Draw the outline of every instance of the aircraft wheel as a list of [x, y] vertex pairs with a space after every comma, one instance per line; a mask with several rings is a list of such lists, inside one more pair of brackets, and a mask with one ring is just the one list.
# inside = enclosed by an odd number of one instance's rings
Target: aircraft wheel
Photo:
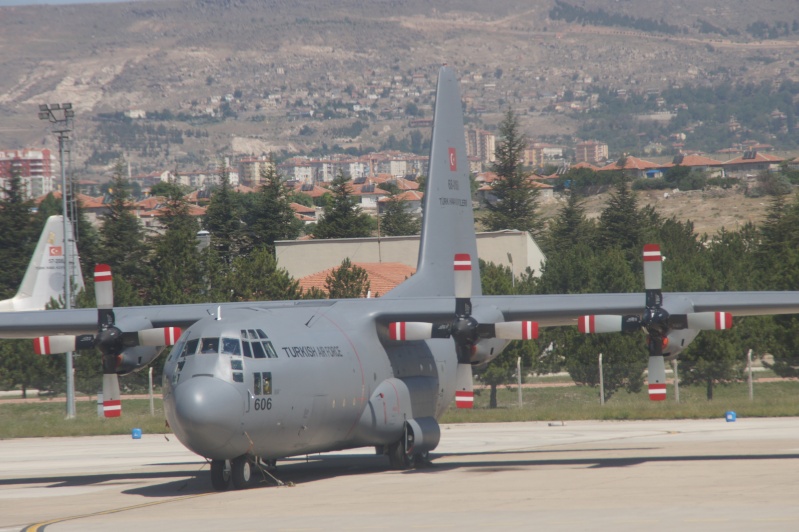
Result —
[[394, 443], [389, 446], [388, 453], [391, 468], [398, 470], [406, 470], [413, 467], [413, 457], [408, 455], [405, 451], [402, 440]]
[[217, 491], [226, 491], [229, 486], [231, 478], [231, 462], [228, 460], [211, 460], [211, 479], [212, 487]]
[[247, 488], [251, 485], [253, 474], [253, 464], [247, 455], [243, 455], [234, 459], [231, 464], [232, 480], [234, 488], [238, 490]]

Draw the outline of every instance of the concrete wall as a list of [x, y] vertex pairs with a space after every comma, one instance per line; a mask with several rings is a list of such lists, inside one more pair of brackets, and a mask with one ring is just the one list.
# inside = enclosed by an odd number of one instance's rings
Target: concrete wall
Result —
[[[275, 243], [278, 266], [286, 269], [292, 277], [298, 278], [339, 265], [348, 256], [352, 262], [397, 262], [416, 267], [418, 259], [419, 235], [406, 237], [382, 237], [379, 242], [376, 237], [351, 239], [310, 240], [306, 241], [279, 241]], [[477, 233], [478, 257], [486, 261], [511, 267], [508, 256], [509, 252], [513, 260], [513, 271], [517, 276], [529, 266], [539, 275], [545, 257], [538, 246], [528, 233], [516, 231]]]

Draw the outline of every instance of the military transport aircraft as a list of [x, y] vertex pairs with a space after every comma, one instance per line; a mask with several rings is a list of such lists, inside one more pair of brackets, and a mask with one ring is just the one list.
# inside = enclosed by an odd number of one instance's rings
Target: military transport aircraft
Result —
[[0, 337], [14, 338], [50, 335], [36, 340], [42, 354], [93, 345], [103, 351], [108, 378], [145, 366], [184, 328], [164, 365], [163, 394], [166, 416], [172, 431], [187, 448], [211, 461], [212, 486], [218, 490], [249, 487], [258, 469], [290, 456], [369, 446], [387, 455], [393, 468], [407, 468], [436, 448], [441, 436], [437, 420], [454, 399], [458, 407], [471, 407], [471, 366], [491, 362], [511, 340], [535, 338], [539, 326], [578, 325], [585, 333], [642, 328], [649, 333], [652, 378], [662, 379], [663, 356], [674, 354], [690, 342], [699, 329], [714, 328], [734, 315], [799, 313], [799, 292], [697, 293], [660, 293], [660, 255], [654, 246], [646, 248], [646, 293], [527, 296], [481, 296], [461, 101], [455, 72], [445, 65], [439, 73], [427, 188], [417, 273], [378, 299], [257, 302], [113, 308], [108, 268], [97, 271], [99, 308], [16, 313], [0, 321]]
[[[44, 310], [53, 298], [57, 300], [64, 292], [64, 257], [63, 218], [59, 215], [48, 217], [19, 289], [13, 298], [0, 301], [0, 312], [32, 310]], [[82, 289], [84, 285], [74, 240], [71, 236], [67, 240], [70, 246], [69, 256], [74, 263], [73, 277], [76, 289]]]

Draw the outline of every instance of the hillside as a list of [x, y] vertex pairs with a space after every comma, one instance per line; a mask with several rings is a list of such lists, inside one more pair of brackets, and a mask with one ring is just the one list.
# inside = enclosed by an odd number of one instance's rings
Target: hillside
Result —
[[[774, 0], [765, 4], [737, 0], [721, 3], [715, 0], [661, 2], [633, 0], [588, 0], [580, 3], [590, 22], [549, 18], [556, 0], [532, 3], [521, 0], [376, 0], [345, 0], [340, 2], [227, 0], [163, 1], [128, 3], [0, 8], [0, 67], [0, 148], [54, 146], [55, 141], [36, 117], [38, 103], [71, 101], [77, 110], [75, 160], [86, 176], [102, 176], [113, 159], [123, 156], [143, 172], [177, 165], [190, 169], [212, 162], [218, 155], [309, 152], [324, 145], [360, 149], [410, 137], [409, 118], [430, 116], [436, 69], [444, 61], [456, 67], [462, 77], [468, 123], [493, 129], [507, 104], [519, 110], [525, 131], [534, 138], [574, 134], [583, 118], [577, 113], [555, 114], [543, 111], [556, 95], [568, 89], [576, 93], [594, 84], [622, 90], [659, 90], [683, 84], [719, 85], [753, 81], [799, 81], [794, 61], [799, 60], [799, 27], [795, 33], [791, 22], [798, 17], [795, 0]], [[129, 110], [143, 110], [151, 117], [145, 121], [119, 122], [110, 130], [110, 120]], [[606, 25], [600, 10], [628, 16], [622, 26]], [[641, 30], [660, 20], [670, 29], [666, 32]], [[351, 109], [360, 102], [372, 102], [374, 106], [359, 114]], [[756, 38], [755, 32], [778, 29], [783, 33]]]

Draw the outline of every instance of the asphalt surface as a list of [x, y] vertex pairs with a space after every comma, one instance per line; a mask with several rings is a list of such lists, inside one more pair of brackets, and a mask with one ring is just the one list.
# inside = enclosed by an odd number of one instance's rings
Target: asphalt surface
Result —
[[799, 418], [740, 419], [730, 422], [720, 419], [691, 421], [520, 423], [445, 425], [430, 466], [407, 472], [388, 470], [388, 460], [365, 449], [279, 461], [275, 477], [284, 484], [276, 487], [271, 479], [253, 490], [212, 492], [208, 465], [170, 436], [145, 434], [140, 440], [128, 436], [0, 440], [0, 532], [25, 530], [142, 532], [147, 531], [374, 530], [424, 529], [467, 530], [799, 530]]

